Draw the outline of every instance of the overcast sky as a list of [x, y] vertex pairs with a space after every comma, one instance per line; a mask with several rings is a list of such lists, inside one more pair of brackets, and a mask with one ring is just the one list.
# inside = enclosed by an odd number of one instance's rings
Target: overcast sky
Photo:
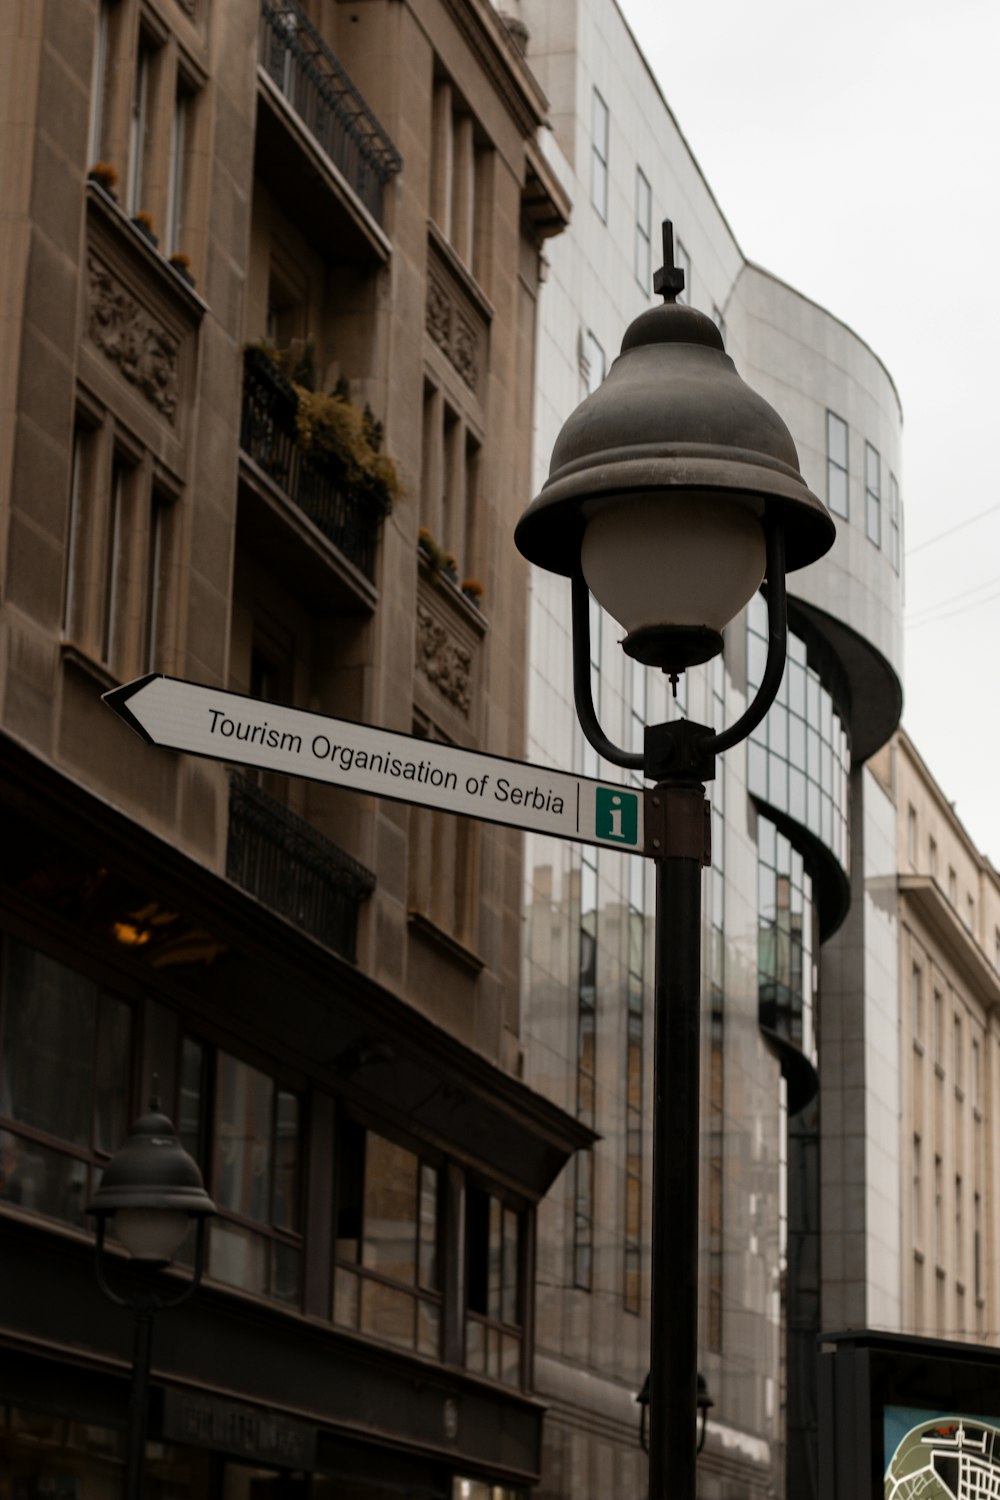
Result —
[[903, 724], [978, 846], [1000, 865], [1000, 229], [1000, 0], [846, 0], [821, 6], [802, 0], [707, 0], [681, 7], [664, 0], [618, 0], [745, 255], [827, 307], [872, 346], [894, 378], [905, 411], [901, 475], [907, 559]]

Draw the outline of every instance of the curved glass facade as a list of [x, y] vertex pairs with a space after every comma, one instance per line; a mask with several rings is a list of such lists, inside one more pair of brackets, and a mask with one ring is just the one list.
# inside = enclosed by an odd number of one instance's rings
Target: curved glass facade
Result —
[[760, 1022], [799, 1048], [815, 1067], [816, 1062], [815, 1015], [815, 961], [818, 956], [818, 937], [811, 879], [802, 856], [767, 817], [758, 816], [758, 984]]
[[[815, 666], [808, 661], [806, 643], [789, 630], [787, 666], [774, 704], [747, 743], [749, 791], [805, 827], [829, 848], [846, 871], [849, 867], [849, 781], [851, 754], [849, 734], [830, 693]], [[749, 699], [762, 681], [767, 652], [767, 609], [760, 593], [748, 605], [747, 668]]]

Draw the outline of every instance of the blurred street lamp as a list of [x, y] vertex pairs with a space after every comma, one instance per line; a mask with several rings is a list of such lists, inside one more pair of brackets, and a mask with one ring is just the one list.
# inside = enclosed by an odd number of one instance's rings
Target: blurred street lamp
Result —
[[[696, 1400], [699, 1417], [699, 1427], [696, 1448], [697, 1455], [701, 1453], [706, 1442], [708, 1411], [716, 1404], [709, 1392], [705, 1378], [699, 1370], [697, 1374], [697, 1389]], [[648, 1372], [640, 1390], [635, 1399], [640, 1406], [640, 1444], [644, 1452], [649, 1453], [649, 1445], [647, 1429], [649, 1398], [649, 1377]]]
[[[122, 1493], [125, 1500], [141, 1500], [153, 1322], [160, 1309], [176, 1306], [191, 1296], [202, 1278], [206, 1223], [216, 1208], [204, 1189], [200, 1171], [175, 1134], [174, 1127], [154, 1099], [150, 1111], [133, 1123], [126, 1140], [107, 1165], [99, 1187], [85, 1210], [97, 1218], [96, 1273], [101, 1290], [116, 1305], [130, 1309], [134, 1319], [132, 1375], [129, 1402], [126, 1455]], [[113, 1219], [113, 1232], [135, 1263], [153, 1272], [170, 1263], [195, 1220], [198, 1224], [193, 1277], [171, 1297], [151, 1288], [120, 1294], [107, 1281], [105, 1236], [108, 1221]]]
[[[826, 508], [802, 480], [793, 439], [778, 414], [740, 379], [712, 320], [676, 299], [685, 277], [673, 264], [672, 225], [663, 225], [664, 265], [653, 280], [664, 302], [634, 320], [605, 382], [570, 415], [556, 440], [547, 483], [516, 524], [515, 543], [530, 562], [571, 579], [575, 705], [582, 730], [599, 755], [656, 783], [646, 794], [646, 849], [657, 862], [651, 1348], [649, 1383], [649, 1500], [694, 1500], [696, 1455], [701, 871], [710, 861], [710, 810], [703, 784], [715, 776], [715, 757], [748, 737], [777, 694], [784, 668], [787, 632], [785, 574], [819, 559], [832, 545], [836, 529]], [[624, 652], [645, 665], [662, 668], [676, 688], [679, 673], [720, 653], [726, 627], [767, 578], [768, 656], [758, 695], [734, 725], [720, 732], [682, 719], [646, 727], [643, 753], [623, 751], [607, 738], [596, 717], [591, 686], [589, 592], [625, 628]]]

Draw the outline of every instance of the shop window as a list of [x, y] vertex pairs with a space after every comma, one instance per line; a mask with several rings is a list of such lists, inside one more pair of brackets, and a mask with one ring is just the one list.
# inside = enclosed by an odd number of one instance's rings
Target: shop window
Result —
[[410, 1149], [344, 1118], [339, 1129], [335, 1232], [336, 1237], [333, 1318], [335, 1323], [399, 1347], [437, 1358], [440, 1352], [441, 1288], [439, 1245], [439, 1168]]
[[79, 1227], [85, 1224], [84, 1210], [104, 1161], [121, 1145], [127, 1132], [132, 1029], [130, 1007], [125, 1000], [104, 991], [96, 982], [22, 942], [7, 937], [0, 953], [0, 1199]]
[[209, 1228], [208, 1274], [218, 1281], [297, 1308], [301, 1301], [302, 1267], [302, 1102], [299, 1094], [229, 1053], [208, 1047], [194, 1038], [184, 1038], [180, 1060], [176, 1113], [179, 1138], [199, 1164], [218, 1211]]
[[520, 1271], [520, 1217], [517, 1211], [486, 1191], [470, 1184], [466, 1193], [467, 1285], [466, 1328], [466, 1367], [473, 1371], [514, 1386], [521, 1384], [522, 1326]]

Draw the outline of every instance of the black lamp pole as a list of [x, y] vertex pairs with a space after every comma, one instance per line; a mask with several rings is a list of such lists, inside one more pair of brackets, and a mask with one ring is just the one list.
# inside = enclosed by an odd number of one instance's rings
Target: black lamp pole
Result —
[[[549, 480], [517, 524], [515, 542], [531, 562], [572, 579], [574, 697], [581, 729], [598, 754], [619, 767], [640, 771], [654, 786], [645, 793], [645, 852], [656, 864], [651, 1343], [648, 1384], [649, 1500], [695, 1500], [698, 1438], [699, 1388], [697, 1361], [701, 871], [710, 861], [710, 810], [704, 784], [714, 777], [716, 756], [747, 738], [774, 701], [784, 670], [787, 629], [785, 573], [818, 559], [833, 544], [834, 525], [825, 507], [803, 484], [793, 440], [776, 412], [740, 380], [711, 319], [676, 301], [684, 276], [673, 264], [672, 227], [664, 223], [664, 265], [653, 282], [665, 301], [634, 320], [605, 383], [568, 417], [554, 447]], [[680, 719], [646, 728], [643, 753], [627, 752], [609, 740], [598, 722], [591, 693], [589, 591], [626, 627], [625, 653], [646, 665], [661, 668], [675, 684], [679, 673], [720, 653], [723, 627], [739, 613], [765, 576], [767, 581], [768, 657], [758, 696], [733, 726], [721, 732]]]
[[[155, 1318], [162, 1309], [174, 1307], [188, 1299], [199, 1285], [203, 1271], [206, 1223], [216, 1209], [203, 1187], [199, 1169], [176, 1136], [172, 1122], [159, 1112], [155, 1100], [150, 1112], [134, 1122], [127, 1139], [108, 1164], [99, 1187], [86, 1211], [97, 1218], [96, 1273], [101, 1290], [115, 1305], [129, 1309], [133, 1317], [133, 1357], [127, 1421], [126, 1453], [122, 1490], [123, 1500], [141, 1500], [149, 1395], [152, 1335]], [[169, 1263], [194, 1220], [198, 1220], [194, 1270], [188, 1282], [170, 1296], [150, 1287], [119, 1294], [107, 1280], [105, 1235], [109, 1217], [114, 1219], [116, 1233], [135, 1261], [153, 1271]]]

